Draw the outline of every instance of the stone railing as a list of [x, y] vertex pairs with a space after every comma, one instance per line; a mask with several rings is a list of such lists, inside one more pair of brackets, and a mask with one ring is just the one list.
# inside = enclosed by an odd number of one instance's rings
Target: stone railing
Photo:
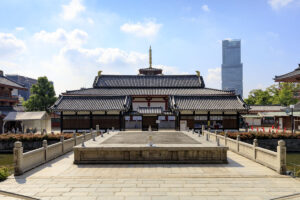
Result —
[[258, 147], [257, 139], [254, 139], [253, 144], [253, 145], [240, 141], [240, 136], [238, 135], [236, 140], [227, 137], [226, 132], [224, 136], [218, 134], [203, 130], [202, 132], [204, 137], [208, 141], [219, 143], [221, 145], [227, 146], [230, 150], [236, 153], [268, 167], [276, 171], [281, 174], [285, 174], [286, 172], [286, 149], [285, 142], [282, 140], [278, 141], [277, 152], [271, 151], [270, 150]]
[[103, 133], [98, 130], [94, 131], [90, 130], [90, 133], [83, 133], [83, 135], [77, 136], [75, 132], [72, 138], [65, 140], [61, 135], [60, 142], [47, 146], [47, 140], [43, 140], [43, 147], [24, 153], [23, 152], [22, 142], [18, 141], [14, 143], [14, 151], [13, 149], [14, 157], [14, 173], [16, 176], [21, 175], [26, 172], [36, 167], [56, 158], [64, 154], [73, 150], [73, 147], [93, 138]]

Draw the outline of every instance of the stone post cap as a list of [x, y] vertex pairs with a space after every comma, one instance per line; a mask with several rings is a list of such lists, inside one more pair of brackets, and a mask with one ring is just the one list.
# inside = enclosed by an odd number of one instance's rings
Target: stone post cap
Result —
[[17, 140], [14, 144], [14, 147], [17, 148], [21, 148], [22, 146], [22, 142], [18, 141]]
[[47, 140], [43, 140], [43, 147], [47, 146]]
[[258, 140], [257, 139], [253, 139], [253, 143], [257, 143]]
[[62, 134], [60, 137], [60, 141], [63, 141], [64, 140], [64, 136]]
[[285, 141], [283, 140], [279, 140], [278, 142], [278, 146], [285, 146]]
[[237, 135], [237, 140], [240, 141], [240, 135]]

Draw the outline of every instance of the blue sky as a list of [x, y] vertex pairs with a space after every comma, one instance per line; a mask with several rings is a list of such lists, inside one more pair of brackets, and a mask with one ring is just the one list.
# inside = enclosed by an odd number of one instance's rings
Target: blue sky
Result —
[[44, 1], [38, 0], [24, 1], [9, 0], [0, 2], [0, 68], [7, 74], [19, 74], [35, 78], [45, 75], [54, 82], [57, 95], [66, 90], [78, 89], [82, 87], [91, 87], [98, 70], [102, 70], [104, 74], [136, 74], [139, 68], [148, 66], [148, 49], [151, 44], [153, 51], [153, 65], [162, 68], [166, 74], [194, 74], [198, 69], [204, 77], [207, 87], [220, 88], [221, 84], [220, 74], [221, 58], [221, 40], [229, 38], [242, 40], [242, 60], [244, 67], [244, 93], [246, 97], [251, 89], [264, 88], [272, 84], [274, 76], [283, 74], [295, 69], [300, 61], [300, 0], [202, 0], [168, 1], [144, 0], [111, 1], [88, 0], [52, 0]]

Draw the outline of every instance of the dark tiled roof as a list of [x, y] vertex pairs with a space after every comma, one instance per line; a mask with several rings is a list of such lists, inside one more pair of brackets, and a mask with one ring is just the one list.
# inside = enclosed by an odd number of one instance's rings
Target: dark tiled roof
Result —
[[204, 83], [203, 78], [196, 75], [151, 75], [147, 76], [143, 75], [102, 75], [96, 77], [94, 83], [93, 87], [110, 88], [124, 88], [149, 87], [178, 88], [176, 87], [184, 88], [188, 88], [192, 87], [197, 88], [205, 87]]
[[4, 76], [0, 76], [0, 85], [10, 86], [11, 87], [19, 89], [27, 90], [26, 88], [16, 82], [11, 80]]
[[160, 107], [138, 107], [137, 112], [141, 114], [162, 114], [162, 108]]
[[205, 88], [90, 88], [88, 89], [84, 89], [72, 91], [69, 91], [64, 94], [73, 95], [101, 95], [105, 96], [132, 95], [186, 95], [192, 95], [196, 96], [203, 95], [233, 95], [233, 93], [229, 91], [220, 90]]
[[193, 96], [175, 96], [170, 99], [170, 104], [172, 109], [177, 110], [192, 110], [221, 111], [230, 111], [230, 110], [234, 111], [241, 110], [246, 111], [247, 109], [247, 105], [237, 96], [197, 96], [199, 97]]
[[270, 112], [274, 112], [279, 111], [277, 112], [283, 111], [281, 110], [285, 108], [286, 107], [279, 105], [250, 105], [249, 108], [250, 106], [250, 110], [248, 111], [253, 112], [263, 112], [265, 111]]
[[289, 79], [291, 79], [296, 82], [300, 82], [299, 78], [300, 76], [300, 63], [298, 68], [297, 68], [293, 71], [279, 76], [275, 76], [274, 80], [277, 81], [285, 81]]
[[130, 98], [126, 96], [111, 97], [89, 96], [61, 96], [57, 101], [51, 108], [51, 110], [56, 111], [98, 111], [119, 110], [127, 110], [129, 106], [130, 102]]

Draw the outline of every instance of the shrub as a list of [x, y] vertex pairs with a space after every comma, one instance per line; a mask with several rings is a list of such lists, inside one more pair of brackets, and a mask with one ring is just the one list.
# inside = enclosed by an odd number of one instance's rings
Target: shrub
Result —
[[35, 134], [0, 134], [0, 141], [34, 141], [51, 140], [60, 140], [60, 137], [63, 135], [65, 139], [69, 139], [69, 138], [73, 137], [73, 134], [69, 133], [70, 134], [49, 134], [45, 135]]
[[2, 181], [6, 180], [6, 178], [10, 175], [10, 171], [7, 167], [3, 167], [1, 168], [0, 169], [0, 181]]
[[[299, 133], [295, 134], [287, 133], [277, 133], [259, 132], [227, 132], [227, 135], [229, 138], [236, 139], [238, 134], [239, 135], [240, 135], [241, 140], [245, 140], [262, 139], [300, 139], [300, 135]], [[221, 135], [225, 135], [224, 131], [223, 133], [222, 131]]]

